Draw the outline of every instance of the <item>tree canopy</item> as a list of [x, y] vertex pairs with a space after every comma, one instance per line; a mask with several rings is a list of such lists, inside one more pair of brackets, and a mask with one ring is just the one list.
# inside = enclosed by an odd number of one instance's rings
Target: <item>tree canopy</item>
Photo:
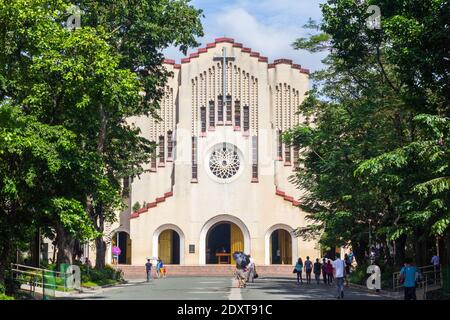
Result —
[[[1, 209], [1, 219], [14, 219], [18, 224], [13, 227], [2, 223], [2, 227], [9, 228], [5, 234], [9, 251], [16, 242], [23, 243], [30, 234], [14, 232], [15, 227], [34, 233], [38, 227], [45, 227], [49, 233], [56, 232], [59, 262], [71, 262], [75, 238], [86, 240], [96, 238], [98, 267], [103, 267], [105, 260], [104, 224], [114, 221], [117, 212], [124, 208], [122, 179], [144, 173], [143, 165], [149, 161], [155, 144], [142, 137], [139, 129], [126, 120], [134, 116], [156, 116], [169, 73], [163, 66], [163, 49], [172, 44], [184, 51], [189, 47], [198, 45], [194, 37], [202, 35], [201, 13], [185, 0], [99, 1], [34, 0], [0, 1], [0, 119], [2, 134], [2, 148], [7, 151], [2, 154], [2, 183], [0, 187], [6, 207]], [[72, 13], [70, 9], [73, 4], [79, 6], [81, 17], [81, 28], [67, 29], [67, 20]], [[0, 263], [4, 270], [11, 255], [10, 251]], [[18, 170], [7, 170], [17, 161]], [[10, 215], [12, 209], [18, 216]], [[24, 142], [17, 146], [20, 140], [30, 141]]]
[[[293, 179], [299, 186], [308, 190], [302, 201], [303, 208], [308, 211], [312, 223], [306, 228], [297, 230], [301, 236], [322, 233], [322, 242], [330, 246], [350, 244], [363, 256], [367, 249], [369, 228], [375, 243], [382, 243], [395, 263], [401, 263], [405, 254], [414, 254], [418, 264], [426, 264], [436, 236], [448, 238], [449, 232], [448, 133], [449, 87], [449, 61], [450, 35], [448, 28], [450, 5], [446, 0], [416, 1], [412, 0], [355, 2], [351, 0], [330, 0], [322, 5], [323, 21], [319, 24], [311, 20], [307, 26], [316, 32], [310, 37], [298, 39], [293, 47], [313, 52], [329, 50], [325, 69], [314, 74], [315, 84], [299, 111], [313, 120], [285, 134], [286, 141], [304, 148], [303, 166]], [[368, 5], [378, 5], [381, 10], [381, 29], [367, 28]], [[450, 257], [447, 251], [447, 262]]]

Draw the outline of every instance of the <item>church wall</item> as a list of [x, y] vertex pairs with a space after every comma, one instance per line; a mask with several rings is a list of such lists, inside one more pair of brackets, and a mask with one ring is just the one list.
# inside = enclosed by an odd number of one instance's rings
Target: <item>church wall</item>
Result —
[[[167, 162], [165, 168], [158, 168], [157, 172], [146, 174], [134, 180], [132, 202], [152, 201], [168, 192], [173, 191], [164, 201], [142, 213], [134, 215], [130, 221], [130, 230], [133, 243], [132, 264], [142, 264], [146, 258], [157, 255], [157, 233], [167, 227], [175, 226], [182, 231], [184, 239], [184, 252], [182, 262], [187, 265], [196, 265], [204, 262], [204, 248], [199, 248], [206, 224], [217, 216], [231, 217], [244, 225], [250, 237], [247, 248], [259, 265], [268, 264], [268, 230], [277, 225], [285, 227], [289, 230], [305, 225], [305, 213], [293, 206], [293, 202], [275, 194], [278, 189], [297, 200], [301, 193], [287, 179], [293, 173], [292, 158], [290, 166], [285, 166], [285, 160], [277, 161], [277, 130], [287, 130], [303, 120], [294, 115], [308, 88], [308, 76], [289, 61], [282, 61], [268, 66], [267, 59], [227, 39], [208, 45], [208, 49], [183, 60], [170, 86], [175, 87], [179, 84], [177, 91], [178, 121], [175, 132], [176, 148], [173, 167]], [[220, 61], [213, 61], [214, 57], [220, 56], [224, 45], [227, 49], [227, 55], [236, 58], [231, 62], [227, 80], [227, 93], [239, 98], [242, 105], [250, 105], [250, 129], [247, 135], [233, 125], [217, 125], [217, 116], [215, 128], [208, 128], [203, 134], [200, 129], [200, 107], [206, 107], [209, 120], [208, 102], [222, 93]], [[241, 154], [244, 168], [237, 178], [226, 183], [218, 183], [208, 172], [210, 148], [224, 141], [235, 145]], [[320, 257], [316, 242], [308, 242], [294, 238], [297, 250], [293, 255], [293, 264], [299, 255], [303, 258], [308, 254], [313, 258]], [[254, 179], [252, 173], [252, 136], [258, 136], [258, 179]], [[197, 138], [197, 150], [198, 176], [193, 180], [192, 169], [192, 136]], [[139, 125], [149, 128], [143, 134], [152, 135], [148, 119], [140, 119]], [[284, 96], [275, 96], [276, 87], [280, 85], [287, 90]], [[195, 253], [189, 253], [189, 244], [195, 245]], [[171, 174], [175, 175], [175, 185], [171, 188]], [[169, 62], [169, 69], [175, 65]]]
[[[230, 215], [241, 220], [249, 230], [251, 240], [249, 253], [254, 257], [257, 264], [266, 264], [266, 250], [265, 237], [267, 232], [272, 226], [280, 224], [287, 225], [294, 229], [300, 226], [305, 226], [304, 215], [295, 207], [281, 198], [275, 197], [274, 193], [265, 194], [264, 185], [258, 185], [245, 194], [240, 194], [236, 192], [230, 192], [225, 197], [227, 202], [223, 204], [223, 199], [218, 192], [208, 193], [198, 184], [197, 185], [180, 187], [179, 192], [175, 191], [174, 196], [170, 198], [153, 210], [140, 215], [138, 219], [131, 219], [131, 232], [133, 236], [133, 264], [139, 264], [147, 257], [157, 255], [153, 248], [153, 236], [156, 229], [169, 222], [179, 227], [183, 231], [185, 238], [185, 264], [197, 265], [200, 260], [199, 236], [203, 226], [209, 219], [219, 215]], [[314, 242], [305, 242], [300, 239], [294, 238], [298, 245], [298, 249], [296, 257], [309, 255], [313, 257], [320, 257]], [[195, 254], [189, 254], [189, 244], [194, 244], [196, 248]]]

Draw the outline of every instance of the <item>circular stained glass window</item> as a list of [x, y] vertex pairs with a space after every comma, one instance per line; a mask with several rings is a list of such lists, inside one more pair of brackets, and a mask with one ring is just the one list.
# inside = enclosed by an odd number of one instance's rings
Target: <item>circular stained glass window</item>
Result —
[[236, 148], [225, 144], [215, 148], [211, 153], [209, 161], [209, 166], [211, 173], [215, 176], [220, 179], [229, 179], [237, 174], [239, 170], [241, 165], [239, 156]]

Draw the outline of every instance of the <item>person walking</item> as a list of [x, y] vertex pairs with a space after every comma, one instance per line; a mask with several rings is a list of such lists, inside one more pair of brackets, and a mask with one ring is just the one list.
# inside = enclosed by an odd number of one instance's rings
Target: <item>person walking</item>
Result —
[[334, 276], [336, 280], [337, 294], [337, 299], [343, 299], [344, 297], [344, 287], [345, 267], [345, 263], [342, 259], [341, 261], [340, 255], [337, 255], [335, 261], [333, 261], [333, 270]]
[[412, 258], [406, 258], [403, 266], [400, 272], [400, 283], [403, 284], [404, 290], [404, 300], [417, 300], [416, 293], [416, 282], [419, 276], [418, 269], [412, 265]]
[[246, 280], [247, 280], [249, 276], [248, 274], [249, 270], [248, 268], [249, 262], [248, 264], [244, 262], [240, 262], [236, 260], [235, 278], [238, 280], [238, 288], [245, 288], [246, 286]]
[[303, 263], [301, 258], [298, 258], [298, 260], [295, 266], [295, 268], [294, 270], [297, 274], [297, 284], [303, 283], [302, 279], [302, 275]]
[[333, 281], [333, 267], [331, 263], [331, 260], [328, 260], [326, 266], [327, 282], [328, 285], [331, 285]]
[[157, 277], [160, 278], [162, 274], [163, 263], [161, 259], [159, 258], [158, 257], [156, 267]]
[[322, 263], [323, 261], [322, 266], [322, 273], [324, 284], [326, 285], [328, 281], [327, 276], [327, 262], [325, 258], [323, 258]]
[[147, 282], [151, 282], [150, 281], [152, 278], [151, 272], [152, 264], [150, 260], [151, 259], [147, 259], [147, 263], [145, 264], [146, 270]]
[[434, 278], [435, 284], [440, 278], [440, 259], [438, 255], [436, 254], [432, 256], [431, 262], [434, 267]]
[[320, 283], [320, 276], [322, 271], [322, 267], [321, 262], [320, 264], [318, 257], [315, 262], [313, 268], [315, 276], [315, 278], [318, 286]]
[[247, 282], [254, 282], [255, 273], [256, 273], [255, 269], [255, 265], [254, 260], [251, 256], [252, 255], [248, 255], [250, 263], [249, 263], [247, 267], [248, 269], [248, 273]]
[[307, 284], [310, 284], [311, 282], [311, 275], [313, 267], [313, 264], [309, 257], [308, 255], [304, 264], [305, 266], [306, 276]]
[[348, 256], [350, 261], [350, 265], [354, 264], [353, 263], [354, 255], [352, 248], [351, 249], [350, 247]]
[[348, 277], [349, 277], [351, 269], [351, 261], [348, 254], [346, 254], [344, 255], [345, 271], [345, 275], [344, 280], [345, 278], [345, 284], [347, 288], [349, 285]]

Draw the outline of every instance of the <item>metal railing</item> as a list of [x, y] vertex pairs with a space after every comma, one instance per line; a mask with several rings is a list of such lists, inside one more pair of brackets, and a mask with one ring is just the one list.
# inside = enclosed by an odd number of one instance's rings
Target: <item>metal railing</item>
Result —
[[[416, 288], [419, 295], [425, 299], [428, 292], [439, 289], [443, 287], [443, 281], [442, 268], [441, 264], [437, 269], [434, 265], [428, 265], [430, 266], [417, 267], [419, 274], [419, 278], [416, 282]], [[400, 283], [400, 272], [394, 272], [393, 275], [393, 292], [400, 292], [403, 288], [403, 284]]]
[[46, 299], [56, 296], [55, 291], [61, 291], [66, 292], [73, 287], [68, 283], [72, 278], [72, 273], [60, 272], [52, 270], [39, 268], [18, 264], [11, 264], [11, 275], [12, 281], [18, 285], [18, 289], [28, 291], [34, 297], [36, 297], [36, 288], [40, 288], [42, 299]]

